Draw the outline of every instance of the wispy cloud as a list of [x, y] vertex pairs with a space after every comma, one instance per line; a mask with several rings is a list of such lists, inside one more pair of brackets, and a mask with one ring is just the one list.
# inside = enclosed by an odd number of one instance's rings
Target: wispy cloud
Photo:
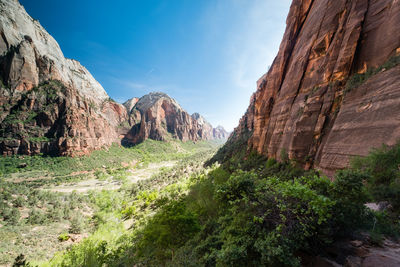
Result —
[[[268, 70], [268, 67], [272, 62], [277, 52], [281, 39], [284, 28], [277, 26], [276, 21], [278, 17], [284, 16], [284, 14], [279, 14], [283, 8], [287, 6], [289, 1], [274, 1], [256, 0], [254, 1], [236, 1], [237, 5], [242, 11], [242, 17], [237, 19], [242, 22], [236, 32], [231, 32], [228, 38], [232, 40], [227, 50], [230, 61], [229, 66], [234, 84], [240, 88], [254, 91], [256, 80]], [[277, 12], [276, 16], [273, 12]]]
[[144, 89], [149, 88], [146, 85], [130, 81], [122, 80], [119, 81], [119, 82], [124, 85], [130, 88], [135, 89]]
[[[291, 0], [270, 1], [264, 0], [217, 0], [215, 4], [211, 5], [202, 22], [209, 28], [208, 37], [210, 43], [221, 42], [223, 49], [223, 60], [221, 72], [225, 73], [226, 85], [230, 90], [230, 94], [225, 95], [228, 99], [225, 100], [232, 103], [223, 110], [224, 114], [220, 118], [220, 124], [224, 124], [229, 130], [237, 125], [240, 117], [245, 111], [249, 102], [250, 96], [256, 89], [256, 81], [267, 71], [277, 53], [281, 41], [285, 26], [281, 19], [286, 17]], [[232, 22], [231, 24], [221, 23], [221, 20], [228, 20]]]

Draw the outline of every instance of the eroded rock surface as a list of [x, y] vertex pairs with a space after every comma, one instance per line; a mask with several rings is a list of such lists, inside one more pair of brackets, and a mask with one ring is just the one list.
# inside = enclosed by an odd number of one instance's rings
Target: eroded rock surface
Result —
[[[0, 125], [0, 150], [3, 155], [25, 154], [30, 155], [42, 153], [53, 155], [70, 155], [68, 156], [88, 154], [95, 149], [109, 146], [113, 142], [118, 141], [118, 136], [112, 124], [99, 113], [99, 108], [92, 102], [79, 95], [76, 90], [65, 86], [62, 82], [56, 81], [51, 81], [43, 83], [39, 86], [20, 94], [18, 98], [10, 98], [6, 101], [1, 100], [2, 106]], [[5, 88], [0, 88], [1, 92], [10, 92]], [[103, 108], [108, 109], [106, 103]]]
[[86, 154], [93, 150], [108, 146], [113, 142], [119, 142], [117, 126], [128, 119], [126, 109], [121, 105], [111, 101], [104, 89], [80, 63], [74, 60], [65, 58], [58, 44], [37, 21], [30, 17], [17, 0], [0, 0], [0, 7], [0, 115], [0, 153], [6, 155], [17, 154], [32, 154], [45, 153], [59, 155], [77, 155]]
[[217, 125], [217, 127], [213, 129], [213, 138], [216, 139], [228, 139], [230, 133], [226, 131], [223, 127], [219, 125], [218, 127]]
[[378, 267], [376, 266], [395, 267], [400, 266], [400, 244], [386, 239], [379, 245], [370, 242], [368, 235], [364, 240], [339, 241], [326, 249], [327, 254], [324, 256], [320, 256], [309, 258], [304, 257], [302, 266], [313, 267], [319, 267], [323, 266], [336, 267]]
[[[200, 114], [196, 113], [190, 115], [173, 99], [164, 93], [154, 92], [140, 98], [131, 109], [129, 101], [125, 104], [130, 110], [130, 122], [133, 126], [122, 141], [127, 144], [137, 144], [149, 138], [155, 140], [167, 140], [170, 138], [175, 138], [184, 141], [190, 141], [209, 140], [214, 139], [214, 131], [212, 125], [205, 120]], [[220, 135], [215, 138], [219, 138]]]
[[[365, 155], [373, 147], [377, 147], [383, 144], [393, 145], [400, 137], [400, 83], [399, 67], [393, 67], [399, 63], [400, 45], [400, 35], [396, 34], [400, 25], [400, 1], [394, 0], [373, 1], [373, 0], [338, 1], [320, 0], [293, 0], [287, 20], [287, 26], [279, 52], [270, 69], [257, 83], [257, 90], [251, 99], [249, 108], [227, 144], [245, 139], [249, 148], [272, 157], [279, 158], [282, 151], [286, 151], [290, 158], [296, 159], [307, 168], [314, 166], [320, 168], [328, 174], [347, 165], [350, 157], [354, 155]], [[360, 73], [366, 73], [368, 69], [380, 69], [379, 73], [373, 72], [364, 84], [349, 84], [349, 79]]]

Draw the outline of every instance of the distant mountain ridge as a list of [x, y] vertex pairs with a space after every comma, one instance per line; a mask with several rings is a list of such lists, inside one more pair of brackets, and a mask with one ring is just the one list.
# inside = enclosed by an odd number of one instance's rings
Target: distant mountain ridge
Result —
[[[208, 140], [214, 138], [212, 126], [191, 116], [184, 111], [175, 100], [162, 93], [151, 93], [140, 98], [133, 98], [122, 104], [117, 103], [110, 98], [104, 89], [78, 61], [65, 58], [57, 42], [38, 22], [29, 16], [17, 0], [0, 0], [0, 154], [6, 155], [23, 154], [31, 155], [41, 153], [55, 155], [80, 155], [87, 154], [94, 150], [109, 146], [114, 142], [134, 144], [149, 138], [160, 140], [167, 140], [167, 135], [185, 141]], [[224, 134], [217, 138], [228, 138]]]

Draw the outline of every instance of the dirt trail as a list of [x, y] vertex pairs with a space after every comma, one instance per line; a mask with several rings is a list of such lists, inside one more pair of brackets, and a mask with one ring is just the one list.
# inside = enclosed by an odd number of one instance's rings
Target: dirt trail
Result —
[[172, 167], [178, 162], [174, 161], [164, 161], [166, 162], [155, 163], [149, 164], [146, 168], [138, 169], [131, 170], [133, 174], [127, 177], [130, 182], [135, 183], [141, 180], [144, 180], [149, 178], [154, 174], [158, 172], [161, 168], [167, 168]]
[[[43, 188], [44, 190], [48, 190], [54, 192], [58, 192], [69, 193], [74, 191], [82, 193], [86, 192], [90, 190], [115, 190], [120, 188], [122, 184], [122, 181], [104, 180], [100, 180], [92, 178], [90, 179], [73, 183], [65, 184]], [[135, 169], [127, 170], [132, 174], [127, 176], [128, 181], [131, 183], [135, 183], [141, 180], [144, 180], [149, 178], [154, 174], [158, 172], [162, 168], [166, 168], [174, 166], [176, 163], [176, 161], [164, 161], [166, 162], [154, 163], [150, 163], [147, 167], [139, 169]]]

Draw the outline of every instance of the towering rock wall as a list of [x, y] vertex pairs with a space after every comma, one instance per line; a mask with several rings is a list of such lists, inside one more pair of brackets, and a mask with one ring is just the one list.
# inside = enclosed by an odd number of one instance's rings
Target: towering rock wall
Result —
[[0, 7], [0, 135], [0, 152], [7, 155], [14, 154], [32, 154], [45, 153], [59, 155], [80, 155], [105, 146], [109, 146], [112, 142], [119, 141], [119, 135], [115, 129], [120, 123], [127, 119], [127, 113], [124, 107], [110, 100], [104, 89], [80, 63], [74, 60], [65, 58], [58, 44], [37, 21], [31, 18], [17, 0], [0, 0]]
[[0, 0], [0, 154], [6, 155], [23, 154], [81, 155], [90, 153], [92, 150], [110, 146], [113, 142], [135, 144], [149, 138], [157, 140], [166, 140], [170, 137], [186, 141], [209, 140], [214, 138], [212, 126], [199, 114], [190, 115], [180, 107], [176, 101], [163, 93], [153, 93], [140, 98], [133, 98], [121, 105], [112, 100], [103, 88], [79, 62], [65, 58], [58, 44], [37, 21], [30, 17], [17, 0]]
[[214, 127], [212, 132], [213, 134], [213, 139], [220, 139], [224, 140], [228, 139], [230, 133], [226, 131], [223, 127], [219, 125], [215, 129]]
[[[400, 25], [400, 0], [352, 0], [293, 0], [287, 20], [287, 26], [279, 52], [267, 74], [259, 79], [256, 93], [252, 96], [249, 107], [227, 144], [245, 138], [249, 148], [272, 157], [280, 158], [281, 151], [287, 151], [290, 158], [296, 159], [307, 168], [313, 166], [320, 168], [328, 174], [347, 165], [350, 157], [354, 155], [364, 155], [373, 147], [379, 146], [383, 143], [393, 145], [400, 137], [400, 68], [399, 64], [400, 44], [400, 36], [398, 32]], [[357, 79], [366, 81], [356, 83]]]
[[219, 139], [222, 135], [214, 135], [214, 130], [211, 124], [206, 121], [200, 114], [196, 113], [189, 115], [174, 99], [163, 93], [155, 92], [146, 95], [138, 99], [132, 99], [124, 103], [129, 111], [130, 122], [132, 126], [131, 130], [124, 136], [123, 143], [130, 144], [136, 144], [149, 138], [155, 140], [167, 140], [173, 138], [185, 141], [193, 141]]
[[102, 87], [82, 65], [77, 61], [65, 58], [58, 44], [50, 34], [41, 26], [39, 22], [28, 15], [22, 5], [16, 0], [0, 0], [0, 35], [1, 75], [2, 81], [14, 90], [19, 91], [29, 90], [45, 81], [52, 80], [59, 80], [65, 83], [69, 87], [76, 89], [79, 93], [97, 102], [107, 99], [108, 95]]

